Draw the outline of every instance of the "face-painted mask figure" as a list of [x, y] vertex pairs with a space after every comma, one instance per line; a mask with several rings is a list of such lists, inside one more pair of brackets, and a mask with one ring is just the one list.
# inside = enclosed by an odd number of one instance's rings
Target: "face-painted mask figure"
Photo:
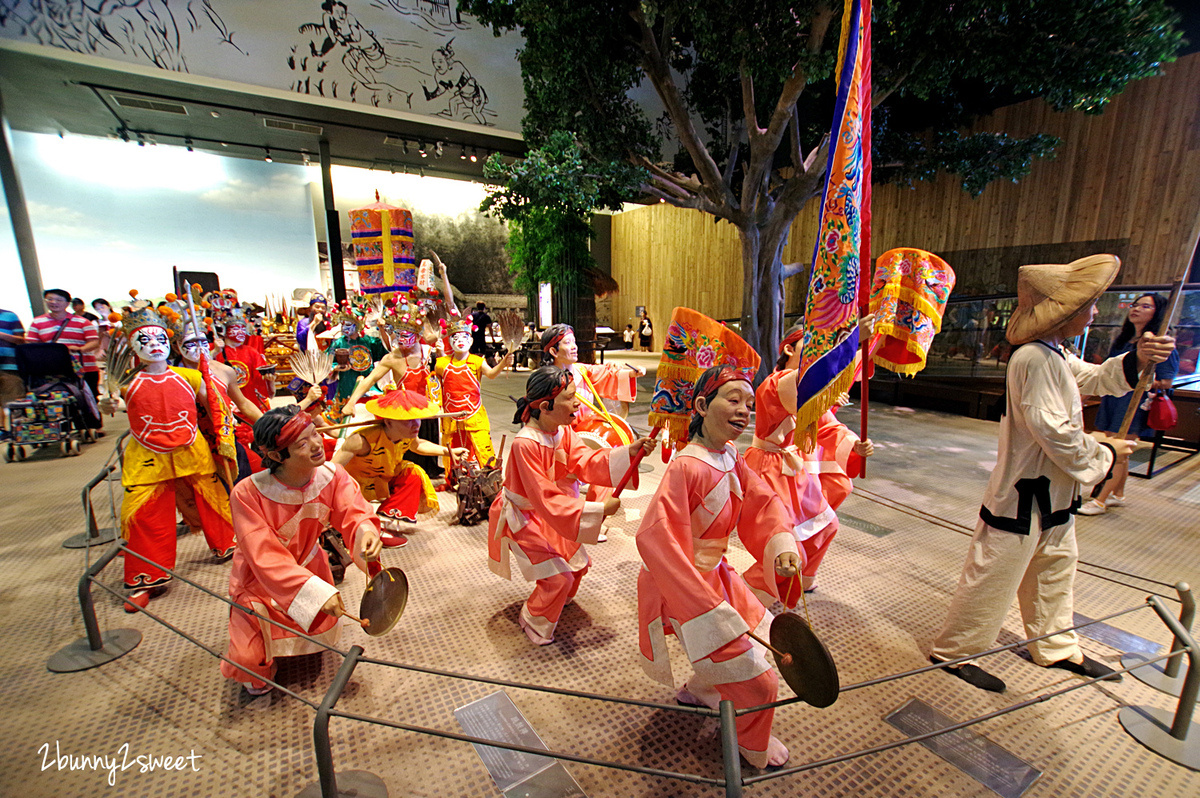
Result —
[[168, 358], [170, 351], [169, 337], [166, 329], [158, 326], [145, 326], [136, 330], [131, 337], [130, 346], [136, 355], [145, 363], [164, 363]]
[[450, 339], [451, 349], [456, 356], [462, 356], [468, 354], [472, 340], [471, 334], [464, 332], [459, 332], [451, 335]]
[[353, 322], [344, 322], [341, 327], [342, 335], [349, 338], [354, 338], [358, 330], [357, 324]]
[[241, 346], [246, 342], [248, 335], [248, 330], [245, 322], [232, 322], [226, 326], [225, 337], [227, 343], [237, 346]]
[[413, 350], [417, 344], [417, 335], [409, 329], [402, 328], [398, 331], [394, 328], [389, 327], [389, 334], [397, 347], [405, 351]]
[[192, 363], [196, 363], [200, 361], [202, 355], [206, 356], [210, 354], [207, 340], [203, 338], [191, 338], [182, 343], [182, 355], [185, 360]]

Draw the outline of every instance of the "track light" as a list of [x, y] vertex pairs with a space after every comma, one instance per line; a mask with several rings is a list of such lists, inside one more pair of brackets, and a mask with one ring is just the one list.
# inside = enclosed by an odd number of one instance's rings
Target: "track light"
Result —
[[144, 147], [146, 143], [145, 139], [142, 133], [136, 133], [138, 146]]
[[422, 158], [427, 158], [428, 154], [425, 142], [420, 140], [419, 145], [419, 152]]
[[435, 149], [436, 157], [438, 158], [442, 157], [443, 153], [443, 142], [437, 141], [435, 145]]
[[185, 138], [184, 142], [188, 152], [194, 152], [193, 142], [191, 138]]
[[460, 145], [460, 160], [466, 160], [468, 156], [467, 155], [466, 149], [465, 145]]
[[265, 147], [265, 154], [264, 161], [269, 163], [273, 162], [273, 158], [269, 147]]
[[120, 139], [124, 142], [129, 143], [129, 133], [128, 128], [124, 125], [122, 125], [118, 132]]
[[470, 157], [470, 161], [475, 164], [478, 160], [477, 148], [473, 148]]
[[402, 143], [402, 152], [405, 156], [409, 154], [409, 143], [406, 138]]

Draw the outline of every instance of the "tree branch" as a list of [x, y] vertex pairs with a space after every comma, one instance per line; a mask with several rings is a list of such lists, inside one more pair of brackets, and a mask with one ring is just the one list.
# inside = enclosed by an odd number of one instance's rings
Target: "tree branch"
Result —
[[[772, 150], [777, 148], [797, 102], [806, 87], [808, 76], [797, 62], [782, 90], [768, 127], [763, 136], [763, 145]], [[825, 36], [834, 13], [830, 5], [822, 4], [815, 12], [811, 22], [806, 48], [808, 54], [812, 55], [818, 53], [822, 49]]]
[[629, 12], [641, 31], [639, 47], [643, 55], [643, 67], [650, 78], [666, 109], [675, 124], [677, 135], [697, 166], [704, 184], [702, 188], [714, 203], [730, 206], [734, 205], [735, 199], [728, 185], [722, 181], [719, 169], [700, 139], [674, 80], [642, 12], [639, 4]]
[[739, 67], [739, 75], [741, 88], [742, 106], [743, 115], [747, 129], [748, 138], [751, 144], [764, 132], [758, 125], [755, 104], [753, 78], [747, 69], [744, 60]]
[[789, 126], [790, 134], [790, 142], [791, 146], [790, 151], [791, 162], [797, 173], [805, 170], [804, 159], [801, 150], [799, 123], [799, 114], [798, 109], [794, 108]]
[[802, 262], [795, 262], [797, 263], [783, 264], [781, 271], [781, 278], [785, 280], [798, 275], [804, 272], [808, 268], [809, 264]]

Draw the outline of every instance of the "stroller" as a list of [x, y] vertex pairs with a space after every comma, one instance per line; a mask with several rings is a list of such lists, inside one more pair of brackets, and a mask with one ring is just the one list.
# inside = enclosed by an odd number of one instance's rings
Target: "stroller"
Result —
[[89, 388], [75, 372], [70, 352], [65, 345], [56, 343], [31, 343], [16, 347], [18, 371], [27, 388], [26, 398], [7, 404], [10, 415], [12, 436], [4, 452], [6, 462], [25, 459], [28, 453], [26, 446], [40, 447], [57, 443], [63, 457], [80, 454], [82, 443], [95, 440], [95, 432], [102, 425], [99, 410]]

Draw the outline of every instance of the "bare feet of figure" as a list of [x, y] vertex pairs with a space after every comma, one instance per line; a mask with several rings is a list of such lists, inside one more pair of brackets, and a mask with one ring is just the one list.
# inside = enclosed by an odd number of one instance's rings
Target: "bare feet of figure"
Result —
[[787, 763], [790, 757], [790, 753], [784, 744], [776, 737], [772, 736], [770, 739], [767, 750], [768, 759], [767, 763], [769, 767], [779, 767]]

